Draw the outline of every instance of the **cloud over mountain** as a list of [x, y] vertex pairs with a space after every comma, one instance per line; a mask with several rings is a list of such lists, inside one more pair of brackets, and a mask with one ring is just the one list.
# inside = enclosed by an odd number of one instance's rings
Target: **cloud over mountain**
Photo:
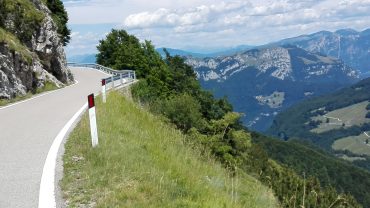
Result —
[[281, 39], [324, 30], [334, 31], [343, 28], [352, 28], [358, 30], [362, 30], [370, 27], [370, 0], [250, 0], [244, 1], [238, 0], [234, 1], [218, 0], [189, 0], [185, 1], [173, 0], [160, 0], [152, 2], [145, 0], [64, 0], [71, 18], [71, 24], [114, 23], [119, 27], [126, 29], [140, 38], [152, 40], [156, 46], [188, 49], [196, 49], [205, 46], [209, 48], [219, 48], [244, 44], [257, 45]]

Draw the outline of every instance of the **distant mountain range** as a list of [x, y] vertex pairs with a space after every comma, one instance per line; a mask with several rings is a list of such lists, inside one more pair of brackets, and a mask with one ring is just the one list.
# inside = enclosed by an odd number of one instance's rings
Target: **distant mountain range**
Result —
[[[236, 53], [254, 48], [254, 46], [244, 45], [239, 45], [241, 46], [227, 48], [221, 51], [217, 51], [210, 53], [199, 53], [183, 50], [170, 48], [166, 48], [166, 50], [171, 54], [169, 55], [175, 56], [177, 55], [185, 57], [192, 56], [190, 57], [201, 58], [211, 57], [226, 56], [236, 54]], [[67, 56], [67, 58], [68, 62], [81, 63], [95, 63], [96, 61], [96, 54], [83, 54], [81, 55], [77, 55]], [[161, 54], [160, 55], [164, 57], [165, 55], [164, 48], [156, 48], [157, 52]]]
[[[197, 58], [217, 57], [220, 56], [227, 56], [231, 55], [254, 48], [256, 46], [244, 45], [240, 45], [240, 46], [228, 48], [220, 51], [216, 51], [211, 53], [197, 53], [184, 50], [175, 49], [171, 48], [166, 48], [170, 55], [175, 56], [175, 55], [184, 56], [191, 56]], [[165, 56], [164, 48], [158, 48], [157, 51], [163, 56]]]
[[370, 76], [370, 29], [365, 30], [361, 32], [356, 31], [352, 29], [342, 29], [334, 32], [322, 31], [315, 33], [307, 35], [302, 35], [297, 37], [286, 39], [273, 43], [266, 45], [268, 46], [272, 46], [293, 45], [311, 52], [318, 53], [333, 57], [340, 59], [345, 63], [355, 69], [360, 70], [364, 77]]
[[67, 56], [67, 61], [71, 63], [96, 63], [96, 54], [85, 54], [81, 55], [77, 55], [71, 56]]
[[[370, 75], [370, 29], [360, 32], [350, 29], [344, 29], [333, 32], [323, 31], [312, 34], [286, 39], [258, 47], [243, 45], [220, 52], [204, 54], [182, 50], [167, 48], [168, 52], [172, 55], [179, 55], [187, 58], [187, 62], [194, 67], [203, 86], [214, 91], [217, 96], [227, 96], [235, 106], [236, 110], [247, 113], [244, 119], [245, 125], [257, 130], [264, 130], [268, 128], [276, 114], [299, 101], [314, 96], [334, 91], [339, 88], [344, 87]], [[95, 62], [95, 54], [68, 57], [68, 62]], [[164, 57], [163, 47], [156, 50]]]
[[188, 57], [186, 62], [194, 68], [203, 87], [212, 91], [219, 97], [223, 96], [227, 96], [235, 108], [235, 110], [246, 114], [243, 120], [245, 125], [256, 130], [265, 130], [270, 126], [275, 115], [295, 103], [309, 97], [331, 92], [342, 87], [347, 86], [359, 80], [358, 72], [337, 59], [316, 53], [312, 53], [293, 46], [286, 46], [282, 47], [271, 47], [255, 49], [233, 55], [213, 58], [200, 58]]
[[[361, 72], [360, 77], [370, 77], [370, 29], [367, 29], [361, 32], [356, 31], [352, 29], [342, 29], [334, 32], [322, 31], [315, 33], [286, 39], [261, 46], [242, 45], [234, 47], [227, 48], [223, 50], [209, 53], [200, 53], [184, 50], [170, 48], [166, 48], [171, 55], [190, 56], [197, 58], [205, 58], [209, 57], [212, 58], [220, 56], [229, 56], [244, 52], [254, 48], [262, 48], [278, 46], [292, 45], [314, 53], [319, 53], [339, 59], [341, 59], [344, 63]], [[82, 55], [68, 56], [67, 58], [69, 62], [95, 62], [95, 54], [86, 54]], [[163, 57], [165, 54], [163, 48], [158, 48], [157, 50]]]

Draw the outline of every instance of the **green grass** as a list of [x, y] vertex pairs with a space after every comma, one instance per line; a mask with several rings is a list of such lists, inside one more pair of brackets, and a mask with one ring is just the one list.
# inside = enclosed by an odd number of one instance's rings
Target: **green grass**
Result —
[[[368, 144], [365, 143], [366, 139], [368, 139], [370, 140], [365, 134], [362, 134], [358, 136], [353, 136], [347, 137], [337, 140], [333, 143], [332, 148], [336, 150], [348, 150], [353, 153], [361, 155], [365, 154], [370, 156], [370, 143]], [[370, 132], [368, 133], [369, 135], [370, 133]]]
[[28, 94], [22, 96], [18, 96], [12, 99], [0, 99], [0, 106], [6, 106], [6, 105], [14, 103], [20, 101], [27, 99], [32, 97], [33, 94], [29, 92], [30, 93], [26, 93]]
[[122, 96], [117, 92], [111, 92], [108, 97], [108, 102], [103, 105], [100, 98], [96, 100], [97, 118], [99, 133], [99, 145], [95, 150], [91, 147], [88, 118], [86, 113], [70, 136], [65, 146], [64, 165], [64, 177], [61, 182], [61, 186], [69, 207], [83, 207], [87, 206], [100, 207], [212, 207], [277, 207], [277, 202], [271, 190], [261, 184], [254, 178], [239, 172], [236, 177], [232, 177], [212, 156], [201, 154], [201, 148], [186, 144], [184, 135], [174, 128]]
[[11, 33], [6, 31], [2, 28], [0, 28], [0, 43], [6, 43], [8, 46], [10, 50], [14, 51], [19, 53], [27, 63], [31, 63], [32, 59], [32, 52], [30, 52], [28, 48], [23, 45], [18, 39], [18, 38]]
[[46, 82], [44, 86], [44, 87], [36, 89], [36, 91], [34, 92], [29, 92], [25, 95], [22, 96], [18, 96], [12, 99], [0, 99], [0, 106], [3, 106], [20, 101], [31, 98], [33, 96], [37, 94], [54, 90], [58, 89], [58, 87], [54, 84], [50, 82]]
[[[342, 127], [343, 122], [345, 124], [344, 128], [346, 128], [350, 127], [354, 125], [361, 125], [365, 123], [370, 122], [370, 120], [365, 117], [367, 112], [366, 107], [369, 103], [370, 102], [366, 101], [363, 102], [351, 105], [347, 107], [341, 108], [327, 113], [323, 116], [318, 116], [311, 119], [314, 120], [319, 120], [323, 122], [316, 128], [311, 130], [311, 132], [318, 133], [322, 133], [330, 130], [343, 128]], [[327, 117], [329, 117], [329, 123], [326, 122]]]

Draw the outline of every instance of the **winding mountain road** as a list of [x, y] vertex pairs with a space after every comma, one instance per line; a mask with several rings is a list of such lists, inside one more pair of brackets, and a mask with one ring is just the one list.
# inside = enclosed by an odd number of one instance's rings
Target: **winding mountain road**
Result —
[[82, 68], [71, 68], [72, 71], [78, 83], [73, 85], [18, 104], [3, 108], [0, 108], [0, 208], [31, 208], [38, 207], [39, 197], [40, 183], [43, 172], [44, 164], [50, 148], [54, 140], [63, 127], [86, 102], [88, 93], [97, 93], [101, 89], [100, 82], [101, 79], [107, 77], [107, 75], [97, 70]]

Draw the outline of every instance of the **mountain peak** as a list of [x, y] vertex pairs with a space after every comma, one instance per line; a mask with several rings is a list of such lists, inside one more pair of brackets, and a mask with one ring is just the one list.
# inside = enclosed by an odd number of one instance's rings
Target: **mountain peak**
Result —
[[369, 57], [370, 43], [368, 40], [370, 39], [370, 29], [359, 32], [353, 29], [348, 28], [346, 29], [341, 29], [334, 32], [322, 31], [315, 33], [282, 40], [269, 45], [282, 46], [288, 44], [297, 46], [311, 52], [323, 54], [327, 56], [334, 57], [340, 59], [345, 63], [351, 67], [360, 71], [361, 71], [363, 77], [370, 72], [370, 61]]
[[345, 36], [352, 35], [358, 35], [359, 33], [359, 32], [355, 30], [350, 28], [345, 28], [347, 29], [342, 29], [335, 31], [335, 33], [341, 35]]

